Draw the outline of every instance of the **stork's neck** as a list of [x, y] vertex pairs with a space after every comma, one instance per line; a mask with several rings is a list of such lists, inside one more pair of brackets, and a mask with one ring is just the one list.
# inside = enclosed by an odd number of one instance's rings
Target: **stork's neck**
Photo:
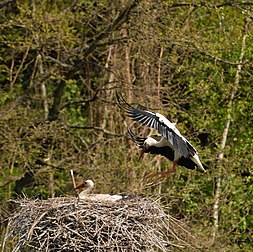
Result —
[[90, 193], [90, 192], [93, 188], [95, 186], [90, 185], [79, 194], [83, 194], [82, 195]]

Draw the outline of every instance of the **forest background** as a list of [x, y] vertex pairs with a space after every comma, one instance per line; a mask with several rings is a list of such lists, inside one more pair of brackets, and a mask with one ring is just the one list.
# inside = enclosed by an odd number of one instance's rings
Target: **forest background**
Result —
[[[0, 164], [1, 240], [5, 231], [6, 219], [11, 211], [9, 200], [22, 197], [45, 198], [73, 194], [69, 170], [74, 169], [77, 175], [76, 180], [93, 179], [96, 183], [96, 191], [103, 193], [120, 193], [154, 195], [161, 198], [161, 204], [166, 206], [170, 214], [186, 223], [207, 250], [233, 251], [252, 251], [253, 247], [253, 97], [253, 38], [252, 33], [253, 1], [195, 1], [87, 0], [23, 1], [7, 0], [0, 3], [1, 12], [0, 57]], [[115, 91], [121, 92], [128, 102], [136, 106], [142, 106], [152, 111], [160, 112], [176, 123], [179, 130], [198, 149], [200, 158], [209, 171], [205, 174], [178, 167], [177, 172], [155, 187], [146, 188], [144, 177], [151, 172], [167, 170], [173, 164], [164, 158], [147, 155], [141, 163], [138, 159], [138, 148], [128, 139], [123, 120], [141, 137], [156, 132], [139, 125], [124, 117], [116, 104]]]

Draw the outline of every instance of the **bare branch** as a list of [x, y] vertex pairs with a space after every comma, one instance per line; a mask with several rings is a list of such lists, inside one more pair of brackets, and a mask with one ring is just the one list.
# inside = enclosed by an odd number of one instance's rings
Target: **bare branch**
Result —
[[61, 110], [72, 105], [77, 104], [87, 103], [95, 101], [98, 97], [97, 97], [99, 90], [100, 89], [97, 89], [94, 94], [92, 98], [88, 99], [77, 100], [71, 101], [65, 104], [61, 107]]
[[61, 61], [50, 56], [45, 56], [44, 58], [48, 60], [50, 60], [64, 68], [70, 68], [71, 66], [65, 63], [61, 62]]
[[201, 7], [205, 6], [203, 7], [215, 8], [219, 8], [229, 6], [249, 6], [253, 5], [253, 2], [249, 2], [250, 1], [246, 2], [227, 2], [216, 4], [212, 4], [208, 2], [202, 2], [198, 4], [192, 3], [188, 3], [184, 2], [172, 4], [168, 7], [170, 8], [183, 7], [194, 7], [196, 8]]
[[120, 134], [108, 131], [107, 130], [100, 127], [92, 126], [85, 126], [73, 125], [69, 125], [70, 128], [83, 129], [90, 129], [103, 132], [103, 133], [113, 136], [122, 137], [126, 136], [124, 134]]
[[133, 0], [133, 1], [131, 5], [126, 7], [113, 22], [112, 24], [111, 24], [103, 31], [95, 37], [88, 47], [84, 52], [82, 57], [86, 57], [95, 50], [98, 45], [99, 42], [107, 36], [108, 36], [108, 34], [117, 29], [128, 19], [129, 15], [133, 8], [134, 8], [139, 4], [140, 0]]

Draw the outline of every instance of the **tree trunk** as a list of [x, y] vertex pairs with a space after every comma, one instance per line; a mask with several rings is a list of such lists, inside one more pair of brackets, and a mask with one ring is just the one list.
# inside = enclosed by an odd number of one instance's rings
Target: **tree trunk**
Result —
[[[44, 81], [42, 81], [41, 84], [41, 97], [43, 102], [44, 114], [44, 119], [47, 120], [48, 118], [49, 111], [48, 106], [47, 96], [46, 91], [46, 87]], [[39, 71], [39, 73], [42, 77], [44, 74], [44, 70], [43, 65], [42, 58], [41, 54], [38, 54], [37, 59]]]
[[[158, 65], [157, 74], [157, 96], [159, 103], [159, 107], [161, 107], [160, 95], [161, 87], [161, 63], [163, 56], [163, 47], [161, 47], [160, 50]], [[159, 174], [160, 172], [161, 174], [161, 156], [159, 155], [157, 160], [156, 165]], [[161, 182], [158, 186], [157, 191], [158, 189], [158, 194], [160, 197], [162, 190], [162, 184]]]
[[234, 100], [239, 86], [241, 69], [242, 69], [242, 65], [245, 52], [247, 32], [248, 32], [250, 23], [251, 23], [251, 19], [248, 19], [245, 25], [244, 33], [242, 39], [241, 52], [239, 57], [239, 61], [237, 67], [234, 83], [231, 93], [231, 94], [227, 109], [227, 118], [225, 123], [225, 127], [222, 136], [220, 151], [219, 155], [218, 156], [218, 174], [216, 178], [216, 185], [214, 198], [213, 213], [214, 224], [213, 227], [213, 241], [216, 241], [215, 240], [219, 226], [219, 214], [220, 200], [221, 192], [222, 178], [221, 161], [223, 158], [229, 129], [232, 115], [232, 109]]
[[57, 119], [59, 114], [62, 98], [64, 94], [64, 89], [66, 85], [65, 81], [64, 80], [60, 80], [58, 85], [55, 91], [53, 96], [54, 98], [53, 104], [50, 110], [49, 111], [49, 116], [48, 116], [50, 121], [55, 120]]

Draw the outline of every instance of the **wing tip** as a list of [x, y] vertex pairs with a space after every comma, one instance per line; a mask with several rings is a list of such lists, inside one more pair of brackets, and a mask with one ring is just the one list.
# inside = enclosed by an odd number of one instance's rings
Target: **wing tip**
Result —
[[118, 91], [116, 91], [116, 96], [117, 104], [119, 108], [124, 110], [130, 117], [131, 115], [131, 113], [134, 108], [128, 103]]

